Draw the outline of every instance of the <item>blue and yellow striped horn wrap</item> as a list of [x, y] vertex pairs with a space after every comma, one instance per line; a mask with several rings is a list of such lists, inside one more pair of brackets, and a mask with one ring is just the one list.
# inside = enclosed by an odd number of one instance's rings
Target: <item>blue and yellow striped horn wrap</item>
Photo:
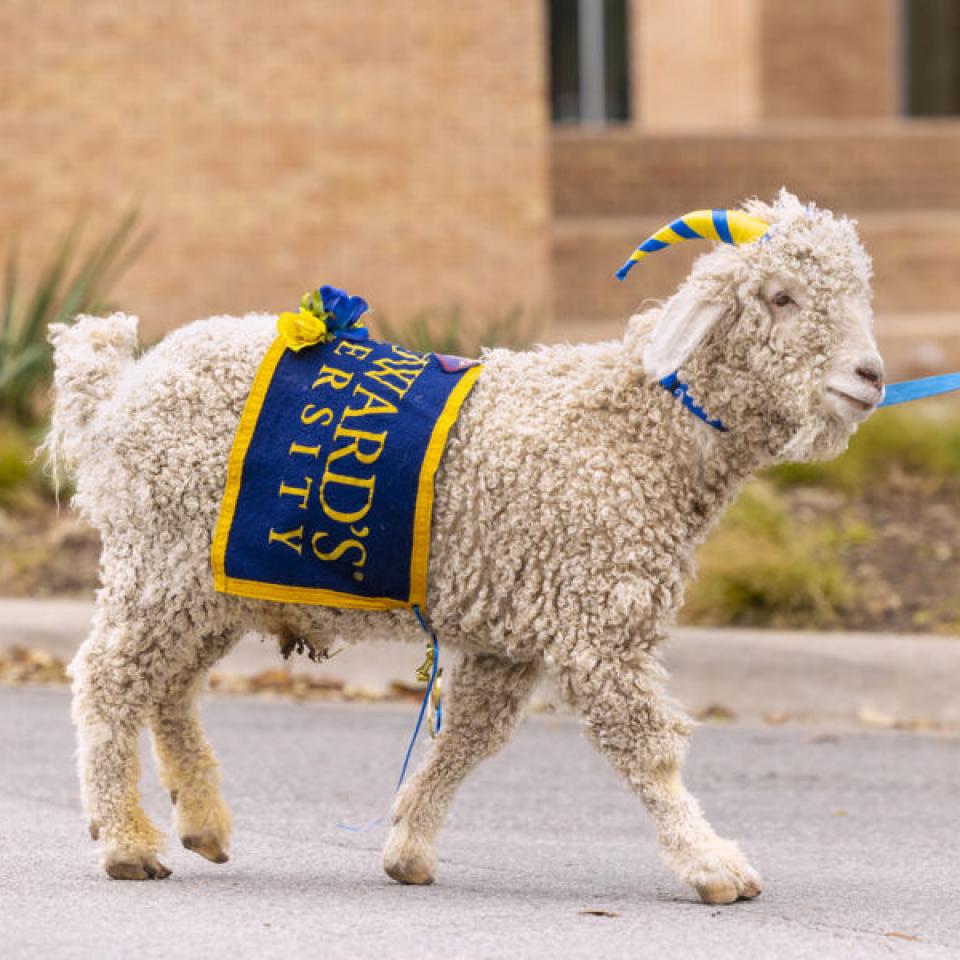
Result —
[[657, 231], [640, 245], [616, 274], [618, 279], [624, 280], [634, 264], [649, 254], [685, 240], [698, 239], [712, 240], [734, 245], [741, 245], [760, 239], [769, 231], [771, 225], [760, 219], [737, 210], [708, 209], [694, 211], [677, 218]]

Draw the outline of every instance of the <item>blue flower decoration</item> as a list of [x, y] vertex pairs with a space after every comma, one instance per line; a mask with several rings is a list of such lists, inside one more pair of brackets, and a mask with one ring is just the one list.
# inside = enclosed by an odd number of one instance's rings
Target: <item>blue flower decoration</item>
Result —
[[352, 339], [367, 339], [368, 333], [366, 328], [358, 325], [359, 318], [368, 310], [368, 303], [361, 297], [348, 295], [344, 290], [325, 284], [318, 291], [322, 300], [323, 310], [329, 315], [327, 321], [328, 329], [336, 336], [346, 336]]

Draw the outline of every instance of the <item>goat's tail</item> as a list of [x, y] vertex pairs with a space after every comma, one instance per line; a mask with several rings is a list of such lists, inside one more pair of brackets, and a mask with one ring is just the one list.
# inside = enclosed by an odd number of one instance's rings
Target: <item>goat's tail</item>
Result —
[[41, 449], [45, 453], [57, 484], [61, 467], [71, 470], [76, 468], [85, 455], [96, 454], [92, 440], [91, 426], [100, 405], [112, 395], [122, 372], [132, 361], [137, 343], [137, 318], [118, 313], [106, 318], [83, 316], [71, 324], [52, 324], [49, 329], [49, 339], [53, 346], [54, 370], [54, 402], [50, 430]]

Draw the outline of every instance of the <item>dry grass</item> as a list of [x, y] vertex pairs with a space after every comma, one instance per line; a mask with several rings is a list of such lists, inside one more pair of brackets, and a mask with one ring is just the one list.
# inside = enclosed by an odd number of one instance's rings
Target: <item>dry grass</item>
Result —
[[683, 614], [684, 622], [720, 625], [795, 626], [827, 628], [840, 625], [845, 611], [857, 601], [857, 590], [844, 565], [844, 553], [851, 544], [867, 542], [872, 534], [862, 523], [851, 521], [838, 528], [830, 522], [800, 523], [791, 511], [789, 503], [767, 482], [755, 481], [742, 494], [699, 553], [700, 575], [689, 591]]

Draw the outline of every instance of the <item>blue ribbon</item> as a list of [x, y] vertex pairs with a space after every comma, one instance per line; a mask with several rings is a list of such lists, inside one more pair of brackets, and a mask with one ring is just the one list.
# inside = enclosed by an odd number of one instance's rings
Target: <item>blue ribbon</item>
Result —
[[[394, 793], [398, 793], [404, 782], [416, 742], [419, 736], [438, 674], [439, 666], [439, 644], [436, 634], [428, 625], [418, 605], [414, 605], [413, 610], [421, 626], [431, 639], [433, 647], [433, 658], [431, 675], [421, 703], [416, 724], [407, 749]], [[341, 822], [335, 823], [338, 828], [352, 832], [365, 832], [382, 823], [387, 816], [387, 812], [362, 825], [352, 825]], [[439, 733], [442, 720], [441, 704], [437, 701], [434, 732]]]

